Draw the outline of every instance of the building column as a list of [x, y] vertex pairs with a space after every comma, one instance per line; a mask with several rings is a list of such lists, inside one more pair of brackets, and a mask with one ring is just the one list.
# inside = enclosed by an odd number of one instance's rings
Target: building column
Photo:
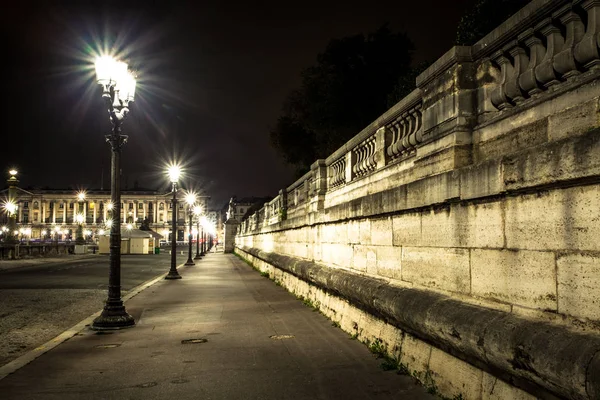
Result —
[[68, 205], [65, 201], [63, 204], [63, 224], [66, 224], [67, 220], [67, 211]]
[[52, 210], [52, 223], [55, 224], [56, 222], [56, 209], [57, 203], [53, 203]]
[[100, 203], [94, 203], [93, 216], [93, 223], [95, 226], [97, 219], [97, 211], [99, 204]]

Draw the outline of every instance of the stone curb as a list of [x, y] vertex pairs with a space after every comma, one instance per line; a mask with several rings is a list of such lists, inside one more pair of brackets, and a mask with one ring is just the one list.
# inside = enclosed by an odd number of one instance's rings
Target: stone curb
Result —
[[574, 399], [600, 399], [600, 336], [570, 331], [566, 328], [548, 323], [530, 320], [511, 314], [461, 302], [444, 295], [419, 289], [395, 287], [384, 281], [344, 270], [331, 268], [308, 260], [266, 252], [253, 248], [238, 249], [322, 289], [347, 300], [355, 306], [475, 366], [542, 398], [558, 396]]
[[[95, 318], [101, 314], [101, 309], [60, 334], [54, 338], [23, 355], [12, 361], [0, 367], [0, 380], [20, 369], [45, 353], [71, 338], [91, 324]], [[125, 302], [134, 297], [147, 288], [162, 280], [169, 272], [161, 274], [157, 277], [147, 281], [131, 289], [126, 295], [122, 297], [122, 301]], [[182, 263], [176, 267], [178, 269], [185, 265]]]

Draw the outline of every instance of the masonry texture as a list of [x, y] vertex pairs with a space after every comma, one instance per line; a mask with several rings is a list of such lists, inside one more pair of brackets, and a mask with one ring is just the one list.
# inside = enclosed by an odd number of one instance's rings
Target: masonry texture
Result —
[[454, 47], [418, 77], [415, 90], [325, 160], [316, 161], [309, 172], [240, 224], [235, 251], [262, 269], [268, 271], [292, 291], [317, 299], [321, 309], [349, 332], [359, 332], [366, 341], [381, 339], [415, 375], [447, 396], [461, 395], [467, 399], [556, 397], [600, 399], [600, 177], [600, 59], [599, 55], [600, 1], [551, 1], [535, 0], [472, 47]]

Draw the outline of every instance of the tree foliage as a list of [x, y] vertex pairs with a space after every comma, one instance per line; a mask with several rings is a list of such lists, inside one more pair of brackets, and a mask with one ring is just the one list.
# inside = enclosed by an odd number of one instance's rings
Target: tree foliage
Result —
[[462, 17], [457, 28], [456, 45], [472, 45], [489, 33], [499, 25], [531, 1], [529, 0], [478, 0]]
[[[387, 110], [390, 96], [401, 77], [409, 72], [414, 46], [405, 33], [393, 33], [386, 24], [374, 32], [367, 35], [360, 34], [330, 41], [324, 52], [318, 55], [316, 64], [302, 71], [302, 81], [300, 89], [289, 94], [284, 103], [281, 114], [270, 134], [272, 143], [288, 163], [295, 165], [300, 172], [305, 172], [316, 159], [328, 156]], [[414, 87], [414, 78], [413, 83], [409, 93]]]

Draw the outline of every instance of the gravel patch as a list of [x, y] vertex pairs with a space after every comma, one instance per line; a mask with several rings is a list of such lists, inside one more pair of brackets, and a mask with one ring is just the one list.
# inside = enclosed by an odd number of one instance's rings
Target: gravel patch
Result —
[[93, 289], [1, 289], [0, 294], [0, 345], [0, 366], [4, 365], [25, 353], [45, 343], [92, 314], [102, 309], [107, 296], [107, 290]]

